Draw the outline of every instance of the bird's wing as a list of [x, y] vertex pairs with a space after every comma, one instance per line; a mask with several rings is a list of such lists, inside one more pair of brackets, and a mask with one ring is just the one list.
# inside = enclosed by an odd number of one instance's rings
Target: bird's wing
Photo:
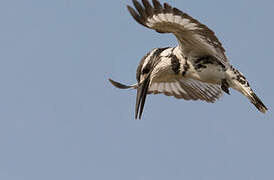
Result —
[[215, 57], [224, 65], [228, 64], [228, 59], [226, 58], [224, 49], [212, 30], [209, 29], [206, 25], [202, 24], [192, 17], [176, 8], [172, 7], [166, 3], [161, 5], [158, 0], [152, 0], [153, 6], [146, 0], [142, 0], [142, 4], [137, 1], [138, 0], [133, 0], [133, 2], [135, 9], [130, 6], [127, 7], [130, 13], [137, 22], [144, 26], [155, 30], [160, 33], [173, 33], [176, 37], [179, 42], [179, 45], [183, 55], [186, 57], [198, 57], [207, 55], [211, 55]]
[[178, 80], [171, 82], [152, 82], [148, 90], [149, 95], [150, 94], [164, 94], [168, 96], [173, 96], [177, 98], [182, 98], [186, 100], [202, 100], [208, 102], [215, 102], [222, 94], [222, 92], [220, 87], [221, 86], [212, 84], [204, 83], [195, 80], [189, 79], [180, 79], [182, 80]]

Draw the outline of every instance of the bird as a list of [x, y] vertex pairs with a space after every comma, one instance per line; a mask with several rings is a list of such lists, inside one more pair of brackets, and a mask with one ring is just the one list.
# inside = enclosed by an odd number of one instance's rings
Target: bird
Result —
[[231, 65], [225, 54], [225, 50], [213, 31], [203, 24], [186, 13], [166, 3], [161, 4], [158, 0], [152, 0], [152, 2], [145, 0], [140, 1], [132, 0], [134, 7], [127, 5], [127, 9], [136, 22], [147, 28], [154, 30], [159, 33], [170, 33], [174, 35], [178, 41], [178, 45], [174, 47], [154, 48], [143, 57], [138, 65], [136, 75], [137, 83], [130, 85], [126, 85], [108, 78], [109, 82], [116, 87], [122, 89], [136, 89], [137, 91], [135, 110], [135, 119], [141, 119], [147, 95], [150, 94], [162, 94], [180, 99], [191, 100], [200, 100], [212, 103], [221, 97], [223, 92], [230, 95], [229, 89], [231, 88], [239, 92], [249, 99], [249, 100], [260, 112], [265, 113], [268, 109], [254, 92], [251, 88], [249, 82], [243, 74]]

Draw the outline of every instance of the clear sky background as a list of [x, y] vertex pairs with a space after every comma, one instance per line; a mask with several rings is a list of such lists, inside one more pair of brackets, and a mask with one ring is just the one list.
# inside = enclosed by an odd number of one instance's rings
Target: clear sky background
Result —
[[269, 109], [268, 114], [262, 114], [242, 95], [232, 90], [230, 95], [225, 95], [213, 105], [198, 101], [186, 101], [160, 95], [148, 96], [142, 121], [134, 121], [135, 90], [117, 90], [107, 81], [108, 77], [127, 83], [136, 83], [135, 72], [140, 59], [150, 50], [156, 47], [176, 46], [177, 42], [173, 36], [158, 34], [137, 24], [127, 12], [126, 5], [131, 4], [131, 0], [46, 0], [0, 0], [0, 166], [0, 179], [7, 180], [131, 180], [245, 180], [274, 180], [274, 128], [273, 99], [274, 79], [273, 71], [274, 31], [273, 16], [274, 0], [234, 0], [230, 1], [210, 0], [205, 1], [189, 0], [166, 1], [191, 15], [213, 29], [225, 48], [228, 57], [233, 65], [246, 75], [255, 91]]

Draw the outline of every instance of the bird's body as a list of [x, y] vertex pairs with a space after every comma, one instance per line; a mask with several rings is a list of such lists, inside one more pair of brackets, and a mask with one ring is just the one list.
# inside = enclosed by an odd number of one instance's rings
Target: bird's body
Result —
[[242, 73], [241, 73], [230, 65], [228, 60], [225, 55], [225, 51], [213, 32], [204, 25], [183, 12], [164, 3], [164, 7], [156, 0], [152, 0], [154, 7], [146, 0], [142, 0], [143, 6], [135, 0], [133, 0], [134, 5], [137, 10], [137, 13], [132, 7], [128, 6], [128, 10], [137, 22], [160, 33], [173, 33], [179, 41], [179, 45], [175, 47], [159, 48], [154, 49], [145, 56], [141, 60], [137, 70], [136, 76], [138, 83], [130, 86], [124, 85], [110, 79], [110, 83], [119, 88], [133, 88], [137, 89], [137, 94], [135, 114], [135, 118], [141, 117], [147, 93], [148, 94], [156, 94], [160, 93], [178, 98], [182, 98], [186, 100], [203, 100], [209, 102], [213, 102], [219, 98], [222, 94], [222, 90], [228, 94], [230, 87], [240, 92], [248, 98], [261, 112], [265, 113], [267, 109], [262, 102], [256, 95], [250, 87], [248, 82]]
[[[154, 82], [167, 82], [182, 79], [182, 78], [189, 79], [194, 79], [202, 82], [216, 84], [220, 84], [225, 77], [225, 70], [224, 66], [218, 64], [218, 62], [210, 59], [210, 57], [201, 57], [198, 59], [187, 59], [180, 54], [179, 46], [174, 48], [160, 48], [154, 49], [149, 53], [147, 58], [146, 56], [142, 65], [142, 70], [148, 68], [151, 69], [150, 64], [158, 63], [153, 67], [151, 74], [151, 80]], [[141, 71], [139, 75], [140, 75], [140, 79], [144, 79], [147, 73], [141, 73], [144, 71]]]

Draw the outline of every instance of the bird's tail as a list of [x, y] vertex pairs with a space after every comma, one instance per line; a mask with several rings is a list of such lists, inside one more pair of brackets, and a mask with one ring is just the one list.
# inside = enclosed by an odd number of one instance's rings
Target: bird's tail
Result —
[[265, 113], [266, 113], [267, 109], [268, 110], [267, 108], [255, 93], [252, 91], [253, 92], [249, 94], [248, 98], [251, 102], [251, 103], [255, 105], [255, 106], [260, 112]]
[[238, 90], [250, 100], [250, 101], [260, 112], [265, 113], [268, 109], [259, 98], [250, 87], [239, 83], [239, 87], [240, 85], [241, 87], [240, 89], [236, 89]]
[[247, 79], [245, 78], [243, 74], [233, 67], [231, 66], [226, 72], [227, 77], [226, 82], [228, 82], [229, 87], [231, 87], [236, 90], [238, 91], [248, 98], [250, 101], [260, 112], [265, 113], [268, 109], [254, 92], [251, 88], [249, 83]]

